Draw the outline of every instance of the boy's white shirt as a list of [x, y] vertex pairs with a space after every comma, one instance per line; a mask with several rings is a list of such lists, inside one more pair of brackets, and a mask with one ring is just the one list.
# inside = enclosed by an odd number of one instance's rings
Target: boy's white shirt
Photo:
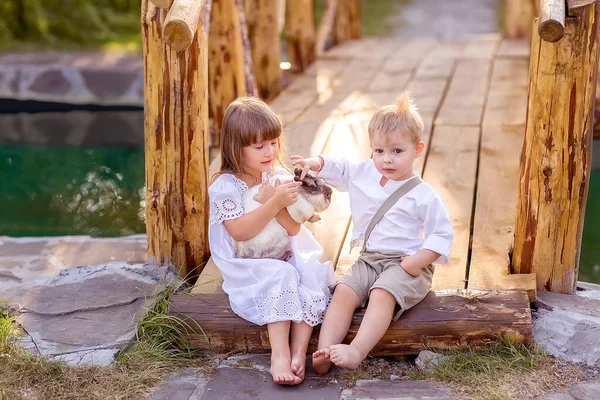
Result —
[[[368, 251], [384, 253], [401, 253], [411, 256], [423, 248], [438, 252], [441, 256], [433, 262], [440, 264], [447, 263], [454, 231], [444, 202], [440, 196], [428, 183], [424, 182], [414, 188], [393, 205], [374, 228], [370, 236], [366, 247]], [[376, 212], [386, 199], [397, 189], [413, 177], [403, 181], [389, 181], [382, 187], [379, 182], [382, 176], [377, 170], [372, 160], [367, 160], [357, 163], [351, 163], [343, 159], [334, 159], [325, 155], [320, 155], [324, 161], [323, 167], [317, 175], [338, 190], [349, 192], [350, 203], [354, 226], [351, 244], [351, 248], [362, 245], [366, 228]]]

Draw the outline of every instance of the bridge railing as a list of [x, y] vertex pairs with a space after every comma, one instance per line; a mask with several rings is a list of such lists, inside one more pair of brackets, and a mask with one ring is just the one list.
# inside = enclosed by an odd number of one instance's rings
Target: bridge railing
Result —
[[565, 293], [574, 293], [576, 289], [583, 227], [590, 175], [592, 142], [600, 34], [599, 24], [600, 8], [595, 0], [543, 0], [539, 4], [539, 17], [534, 20], [531, 39], [531, 46], [527, 116], [521, 159], [512, 265], [513, 273], [536, 273], [537, 289]]
[[318, 33], [314, 21], [314, 0], [143, 0], [141, 16], [144, 65], [145, 110], [146, 216], [149, 261], [176, 266], [181, 276], [199, 274], [209, 257], [207, 232], [208, 218], [208, 197], [209, 135], [213, 145], [219, 146], [220, 127], [224, 112], [229, 103], [237, 97], [252, 94], [269, 101], [282, 91], [282, 80], [280, 36], [284, 34], [292, 72], [301, 72], [323, 52], [326, 43], [339, 43], [360, 36], [360, 0], [328, 0]]

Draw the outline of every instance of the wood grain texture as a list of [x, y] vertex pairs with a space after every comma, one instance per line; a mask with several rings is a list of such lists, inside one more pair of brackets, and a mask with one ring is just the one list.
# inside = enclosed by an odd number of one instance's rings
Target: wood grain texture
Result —
[[146, 223], [148, 238], [148, 252], [149, 262], [177, 266], [181, 277], [191, 273], [199, 273], [209, 255], [207, 234], [208, 214], [207, 172], [208, 168], [208, 105], [207, 50], [206, 35], [200, 29], [186, 52], [177, 52], [163, 42], [162, 27], [165, 20], [165, 11], [158, 9], [144, 0], [142, 10], [142, 31], [144, 70], [145, 108], [144, 119], [146, 166]]
[[591, 149], [593, 113], [598, 65], [598, 42], [600, 31], [597, 27], [599, 15], [598, 5], [594, 4], [584, 9], [580, 17], [567, 19], [564, 38], [560, 42], [552, 44], [533, 37], [532, 45], [527, 123], [521, 157], [513, 261], [514, 271], [518, 273], [534, 272], [537, 277], [537, 288], [560, 293], [574, 293], [576, 288], [581, 239], [591, 164]]
[[[432, 292], [420, 303], [413, 308], [405, 312], [397, 322], [393, 322], [380, 342], [369, 354], [383, 356], [388, 355], [415, 354], [424, 349], [442, 350], [481, 346], [498, 339], [498, 336], [507, 336], [519, 343], [529, 343], [532, 336], [532, 325], [527, 294], [523, 291], [495, 291], [489, 292], [446, 291], [442, 292]], [[227, 352], [231, 351], [256, 353], [269, 352], [270, 348], [266, 326], [256, 326], [238, 317], [231, 311], [226, 294], [205, 294], [199, 295], [179, 294], [173, 296], [169, 313], [186, 320], [192, 329], [199, 325], [203, 330], [191, 329], [189, 334], [193, 347], [200, 349], [209, 349], [216, 352]], [[357, 310], [344, 343], [349, 343], [355, 336], [364, 314], [364, 310]], [[319, 328], [314, 330], [309, 346], [308, 352], [315, 351]]]
[[286, 7], [286, 15], [285, 34], [288, 59], [291, 64], [291, 71], [297, 73], [304, 71], [315, 58], [315, 54], [316, 32], [314, 22], [314, 0], [287, 0]]

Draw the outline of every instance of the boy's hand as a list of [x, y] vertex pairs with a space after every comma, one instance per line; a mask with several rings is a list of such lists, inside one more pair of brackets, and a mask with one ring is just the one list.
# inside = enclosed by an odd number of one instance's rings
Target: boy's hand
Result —
[[293, 166], [301, 166], [303, 170], [300, 179], [304, 179], [310, 169], [311, 171], [319, 172], [323, 168], [324, 160], [320, 157], [303, 158], [302, 156], [298, 155], [293, 155], [290, 157]]
[[411, 276], [415, 277], [419, 276], [423, 268], [421, 267], [417, 257], [411, 256], [406, 256], [401, 258], [400, 267]]
[[275, 194], [276, 188], [271, 183], [267, 181], [267, 182], [263, 183], [260, 188], [258, 194], [254, 196], [254, 200], [262, 204], [263, 204], [268, 200]]
[[292, 181], [281, 184], [277, 180], [275, 186], [275, 191], [272, 198], [280, 209], [288, 206], [295, 203], [297, 201], [298, 193], [298, 188], [302, 183], [300, 182]]

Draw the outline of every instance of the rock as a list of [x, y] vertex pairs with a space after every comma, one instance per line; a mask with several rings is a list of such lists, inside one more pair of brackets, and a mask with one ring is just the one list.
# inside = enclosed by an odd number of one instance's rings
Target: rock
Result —
[[188, 368], [181, 371], [176, 372], [168, 376], [165, 381], [158, 390], [148, 397], [147, 400], [162, 400], [166, 399], [175, 400], [200, 400], [205, 390], [207, 384], [208, 378], [204, 376], [199, 369], [192, 368]]
[[572, 386], [569, 390], [570, 395], [577, 400], [597, 400], [600, 396], [600, 381], [592, 382], [578, 383]]
[[145, 311], [144, 304], [153, 302], [156, 290], [176, 281], [176, 275], [166, 267], [146, 264], [111, 263], [63, 270], [55, 277], [17, 286], [0, 292], [0, 297], [7, 298], [10, 305], [20, 307], [21, 312], [15, 319], [22, 326], [31, 342], [28, 347], [36, 350], [43, 356], [64, 361], [70, 365], [85, 365], [90, 364], [106, 366], [110, 364], [120, 349], [134, 339], [136, 322], [143, 316]]
[[354, 388], [345, 390], [342, 393], [341, 400], [378, 399], [402, 399], [411, 400], [415, 399], [442, 400], [454, 400], [455, 398], [450, 395], [446, 388], [437, 382], [425, 381], [411, 381], [407, 380], [391, 381], [367, 380], [358, 380]]
[[419, 354], [415, 361], [415, 363], [418, 369], [426, 373], [431, 373], [434, 366], [438, 366], [440, 362], [446, 358], [446, 356], [439, 354], [433, 352], [428, 350], [422, 350]]
[[537, 300], [540, 307], [533, 321], [533, 330], [534, 340], [552, 355], [573, 363], [584, 363], [591, 367], [600, 363], [600, 300], [572, 295], [567, 295], [540, 291], [537, 295]]

